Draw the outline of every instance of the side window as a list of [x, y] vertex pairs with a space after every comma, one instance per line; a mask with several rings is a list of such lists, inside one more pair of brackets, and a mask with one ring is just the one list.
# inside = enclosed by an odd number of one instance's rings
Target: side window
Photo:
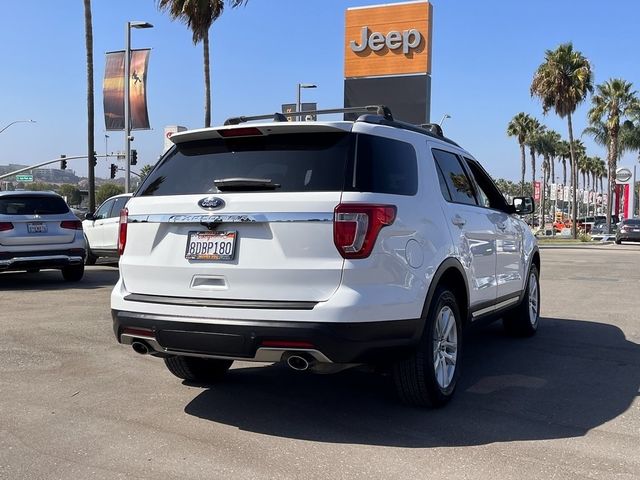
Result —
[[124, 207], [129, 199], [129, 197], [119, 197], [114, 200], [112, 209], [111, 210], [109, 217], [118, 217], [120, 214], [120, 212]]
[[94, 218], [95, 216], [95, 220], [97, 220], [107, 218], [111, 210], [112, 206], [114, 202], [113, 200], [109, 200], [102, 204], [96, 212]]
[[404, 195], [415, 195], [417, 191], [417, 158], [415, 148], [409, 143], [392, 139], [363, 134], [359, 134], [357, 144], [357, 155], [355, 169], [355, 190], [360, 191]]
[[457, 155], [443, 150], [433, 149], [432, 152], [437, 164], [441, 171], [445, 182], [451, 197], [452, 202], [473, 205], [477, 205], [472, 185], [470, 180], [463, 168]]
[[450, 193], [442, 172], [438, 164], [436, 162], [436, 169], [439, 183], [442, 194], [445, 199], [450, 202], [452, 201], [451, 195]]
[[468, 166], [475, 180], [478, 187], [478, 192], [480, 199], [480, 204], [489, 208], [501, 210], [507, 213], [511, 213], [512, 209], [506, 202], [503, 196], [491, 178], [477, 161], [469, 159], [465, 157]]

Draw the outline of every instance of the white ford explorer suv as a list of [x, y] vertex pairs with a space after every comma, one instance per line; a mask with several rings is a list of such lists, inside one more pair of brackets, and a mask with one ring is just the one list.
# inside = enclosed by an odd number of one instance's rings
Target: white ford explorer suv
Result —
[[172, 374], [191, 381], [211, 382], [220, 378], [235, 361], [286, 362], [292, 369], [330, 372], [365, 363], [387, 368], [392, 374], [401, 400], [412, 405], [441, 406], [452, 397], [459, 377], [465, 328], [500, 317], [509, 333], [527, 336], [536, 333], [540, 308], [539, 278], [540, 258], [534, 236], [517, 215], [533, 212], [533, 200], [522, 196], [509, 205], [474, 156], [443, 136], [436, 126], [419, 127], [394, 120], [387, 107], [365, 107], [351, 111], [368, 112], [353, 122], [287, 122], [283, 115], [230, 118], [224, 126], [183, 132], [170, 137], [175, 144], [162, 158], [120, 214], [120, 278], [110, 297], [115, 334], [120, 343], [131, 345], [136, 352], [162, 357]]

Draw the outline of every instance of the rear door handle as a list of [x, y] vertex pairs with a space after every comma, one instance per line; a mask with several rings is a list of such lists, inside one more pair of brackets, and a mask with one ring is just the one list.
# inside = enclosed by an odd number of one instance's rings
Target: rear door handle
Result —
[[461, 227], [465, 225], [466, 224], [466, 220], [460, 216], [459, 215], [455, 215], [451, 220], [453, 224], [459, 227]]

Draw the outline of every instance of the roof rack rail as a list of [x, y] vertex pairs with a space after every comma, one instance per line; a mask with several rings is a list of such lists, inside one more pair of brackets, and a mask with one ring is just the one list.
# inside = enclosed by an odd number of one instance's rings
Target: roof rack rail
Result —
[[361, 115], [355, 122], [362, 122], [393, 127], [415, 132], [435, 138], [446, 142], [455, 146], [459, 146], [456, 142], [444, 136], [442, 130], [438, 124], [425, 124], [419, 125], [397, 120], [388, 120], [376, 115]]
[[271, 114], [252, 116], [229, 117], [224, 123], [225, 126], [236, 125], [246, 122], [260, 120], [271, 120], [277, 122], [284, 122], [288, 121], [288, 117], [304, 117], [308, 115], [318, 115], [342, 113], [374, 113], [381, 116], [386, 120], [393, 121], [393, 116], [390, 109], [383, 105], [371, 105], [367, 106], [342, 108], [335, 109], [313, 110], [287, 113], [286, 115], [278, 112]]

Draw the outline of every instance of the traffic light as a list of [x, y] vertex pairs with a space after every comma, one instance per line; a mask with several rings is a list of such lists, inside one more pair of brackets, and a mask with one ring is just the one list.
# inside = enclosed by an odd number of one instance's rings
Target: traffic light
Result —
[[110, 167], [110, 178], [113, 179], [115, 178], [118, 170], [118, 168], [117, 164], [111, 164]]
[[130, 153], [130, 164], [132, 165], [136, 165], [137, 163], [137, 151], [136, 149], [132, 149]]
[[67, 161], [65, 160], [66, 156], [67, 155], [60, 155], [61, 160], [60, 161], [60, 168], [61, 170], [65, 170], [67, 167]]
[[95, 150], [93, 153], [93, 165], [96, 166], [97, 164], [97, 153]]

